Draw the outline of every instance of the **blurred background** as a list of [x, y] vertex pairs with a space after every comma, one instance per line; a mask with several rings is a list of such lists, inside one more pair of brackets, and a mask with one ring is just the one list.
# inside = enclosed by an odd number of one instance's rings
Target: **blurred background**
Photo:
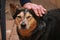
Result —
[[[12, 3], [16, 5], [19, 5], [21, 8], [20, 1], [18, 0], [6, 0], [5, 12], [6, 14], [6, 40], [18, 40], [18, 37], [16, 31], [16, 27], [14, 27], [14, 28], [13, 27], [14, 21], [12, 17], [12, 14], [11, 13], [9, 4]], [[60, 0], [30, 0], [34, 3], [39, 4], [46, 8], [48, 10], [60, 8]], [[1, 40], [1, 29], [0, 31], [0, 40]], [[13, 30], [12, 31], [12, 27], [13, 29]]]

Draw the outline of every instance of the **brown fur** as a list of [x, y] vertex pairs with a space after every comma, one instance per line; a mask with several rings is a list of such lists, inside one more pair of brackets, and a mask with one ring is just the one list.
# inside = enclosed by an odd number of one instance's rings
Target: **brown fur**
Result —
[[[37, 23], [35, 19], [32, 17], [28, 19], [27, 20], [29, 24], [30, 22], [30, 28], [25, 30], [21, 29], [20, 28], [19, 33], [23, 36], [30, 36], [31, 35], [31, 31], [33, 31], [36, 27], [36, 23]], [[20, 18], [16, 17], [15, 22], [17, 26], [21, 24], [19, 23], [24, 19], [18, 19]], [[18, 13], [19, 16], [23, 17], [24, 15], [23, 11], [22, 13], [21, 11], [19, 15]], [[31, 14], [29, 12], [24, 16], [27, 17], [31, 15]], [[29, 14], [28, 15], [28, 13], [29, 13]]]

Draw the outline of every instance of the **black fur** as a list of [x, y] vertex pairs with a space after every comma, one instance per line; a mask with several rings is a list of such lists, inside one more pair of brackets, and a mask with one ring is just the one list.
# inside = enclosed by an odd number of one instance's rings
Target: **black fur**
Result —
[[[20, 39], [25, 40], [60, 40], [60, 17], [59, 19], [60, 15], [60, 9], [55, 9], [53, 10], [49, 10], [46, 15], [45, 15], [42, 17], [40, 17], [36, 16], [34, 12], [32, 11], [34, 10], [28, 10], [33, 16], [36, 20], [38, 23], [37, 22], [37, 27], [33, 32], [32, 30], [32, 34], [31, 37], [24, 39], [23, 38], [19, 33], [17, 29], [17, 33]], [[12, 17], [15, 19], [17, 14], [19, 14], [19, 12], [24, 11], [25, 13], [25, 9], [21, 10], [16, 11], [15, 15]], [[45, 22], [46, 25], [44, 25]], [[42, 25], [42, 23], [43, 23], [43, 24]]]

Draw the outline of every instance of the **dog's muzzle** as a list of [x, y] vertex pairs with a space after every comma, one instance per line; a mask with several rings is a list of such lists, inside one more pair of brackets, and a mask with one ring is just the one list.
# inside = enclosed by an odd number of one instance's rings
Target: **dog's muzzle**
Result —
[[21, 23], [21, 28], [24, 29], [26, 28], [26, 23], [24, 22]]

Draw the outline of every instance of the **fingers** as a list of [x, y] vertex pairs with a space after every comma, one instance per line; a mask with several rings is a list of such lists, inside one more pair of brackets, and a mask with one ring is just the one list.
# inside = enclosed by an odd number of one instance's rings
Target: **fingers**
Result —
[[42, 10], [38, 5], [37, 9], [39, 16], [42, 16]]
[[39, 16], [38, 11], [35, 9], [33, 9], [33, 10], [37, 16]]
[[37, 5], [32, 4], [35, 5], [31, 7], [33, 8], [31, 8], [35, 13], [38, 17], [39, 16], [37, 8]]
[[43, 6], [39, 5], [38, 6], [37, 8], [39, 16], [43, 16], [44, 13], [45, 15], [46, 10]]
[[47, 10], [41, 5], [39, 5], [39, 6], [41, 10], [42, 14], [46, 14], [45, 13]]
[[25, 4], [24, 8], [31, 9], [34, 11], [37, 16], [43, 16], [44, 13], [45, 15], [46, 9], [41, 5], [39, 5], [31, 3], [26, 3], [28, 4]]
[[36, 6], [32, 6], [32, 8], [37, 16], [43, 16], [44, 13], [45, 15], [46, 9], [42, 7], [44, 6], [39, 5], [34, 5]]

